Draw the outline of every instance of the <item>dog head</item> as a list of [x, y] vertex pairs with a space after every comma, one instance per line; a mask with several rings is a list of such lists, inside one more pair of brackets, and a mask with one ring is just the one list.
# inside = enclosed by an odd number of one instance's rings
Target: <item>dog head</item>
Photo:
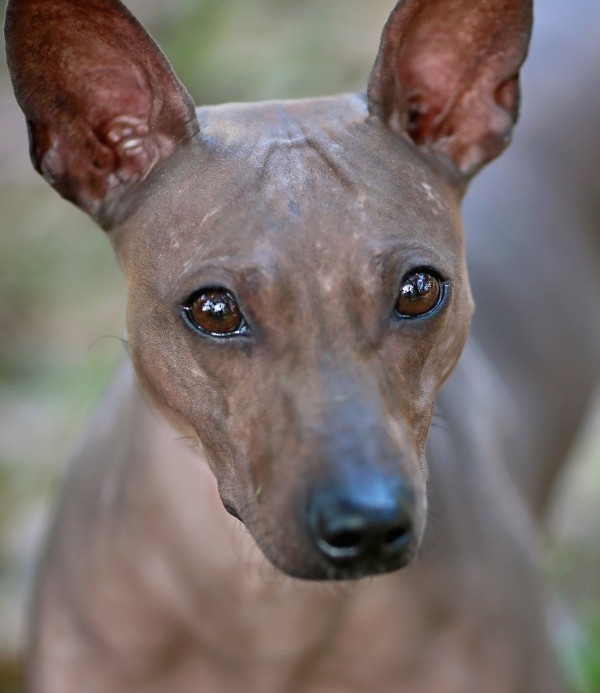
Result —
[[526, 54], [532, 11], [528, 0], [402, 0], [386, 25], [366, 95], [204, 108], [197, 110], [151, 38], [117, 0], [10, 0], [7, 17], [7, 52], [16, 95], [28, 121], [33, 163], [51, 185], [98, 221], [110, 237], [129, 284], [128, 331], [132, 358], [145, 390], [172, 423], [197, 438], [215, 475], [225, 508], [241, 519], [269, 559], [288, 575], [313, 579], [346, 579], [400, 568], [415, 555], [425, 527], [426, 469], [424, 449], [437, 392], [454, 367], [467, 337], [472, 307], [464, 256], [459, 207], [468, 179], [507, 145], [518, 112], [518, 71]]

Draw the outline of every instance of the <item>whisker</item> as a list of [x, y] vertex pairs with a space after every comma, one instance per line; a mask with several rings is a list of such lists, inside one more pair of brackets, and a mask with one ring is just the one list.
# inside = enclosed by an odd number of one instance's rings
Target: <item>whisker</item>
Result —
[[125, 349], [128, 354], [129, 352], [129, 344], [127, 339], [114, 335], [104, 335], [93, 340], [86, 351], [86, 355], [99, 343], [105, 340], [115, 340], [119, 342]]

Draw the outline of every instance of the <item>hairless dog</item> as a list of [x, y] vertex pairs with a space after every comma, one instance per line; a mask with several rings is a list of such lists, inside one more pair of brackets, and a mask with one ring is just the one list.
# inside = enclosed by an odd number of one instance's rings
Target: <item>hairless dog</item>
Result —
[[[505, 149], [519, 109], [519, 71], [527, 53], [532, 18], [530, 0], [400, 0], [387, 22], [366, 93], [297, 101], [196, 108], [157, 47], [119, 0], [8, 0], [6, 31], [8, 60], [17, 98], [27, 120], [34, 166], [57, 191], [93, 217], [106, 231], [129, 283], [128, 338], [133, 369], [125, 367], [89, 426], [65, 487], [37, 584], [28, 675], [31, 693], [238, 693], [556, 693], [564, 689], [551, 644], [537, 527], [600, 370], [600, 288], [598, 219], [600, 72], [588, 69], [597, 46], [564, 17], [561, 24], [572, 44], [570, 70], [554, 68], [568, 53], [551, 43], [535, 68], [540, 111], [526, 123], [516, 155], [484, 179], [466, 211], [470, 226], [469, 263], [478, 310], [469, 340], [473, 303], [464, 248], [460, 204], [472, 176]], [[582, 24], [600, 14], [589, 0]], [[553, 89], [565, 105], [550, 110]], [[430, 431], [435, 408], [443, 423]]]

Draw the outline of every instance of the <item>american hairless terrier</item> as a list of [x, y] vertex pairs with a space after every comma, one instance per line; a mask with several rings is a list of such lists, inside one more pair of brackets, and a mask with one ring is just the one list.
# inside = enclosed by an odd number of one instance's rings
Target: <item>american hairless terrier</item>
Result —
[[[527, 130], [507, 173], [498, 167], [473, 198], [469, 259], [478, 310], [464, 355], [473, 309], [459, 208], [470, 178], [507, 146], [519, 108], [519, 72], [527, 51], [532, 19], [530, 0], [400, 0], [387, 22], [366, 93], [319, 99], [196, 108], [157, 47], [118, 0], [9, 0], [6, 29], [8, 61], [18, 100], [27, 118], [33, 163], [54, 189], [92, 216], [106, 231], [129, 283], [128, 339], [138, 382], [126, 368], [91, 423], [70, 474], [38, 581], [28, 682], [31, 693], [238, 693], [555, 693], [564, 689], [551, 646], [536, 526], [600, 370], [598, 213], [600, 69], [587, 81], [585, 36], [571, 26], [573, 71], [553, 72], [565, 106], [545, 110]], [[559, 45], [546, 56], [548, 69], [565, 57]], [[600, 16], [590, 0], [581, 24]], [[585, 98], [590, 116], [587, 122], [576, 105]], [[435, 410], [442, 423], [429, 432]]]

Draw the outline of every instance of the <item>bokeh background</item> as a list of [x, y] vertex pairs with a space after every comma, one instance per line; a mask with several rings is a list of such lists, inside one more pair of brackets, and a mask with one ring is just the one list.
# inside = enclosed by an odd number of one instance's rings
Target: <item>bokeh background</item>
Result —
[[[0, 693], [11, 692], [10, 672], [21, 651], [29, 590], [36, 557], [54, 497], [77, 435], [91, 407], [106, 386], [119, 360], [123, 358], [125, 287], [104, 235], [78, 210], [61, 200], [34, 172], [28, 160], [24, 120], [14, 101], [4, 61], [0, 67]], [[170, 0], [132, 0], [127, 3], [157, 39], [198, 104], [319, 95], [361, 88], [365, 83], [392, 0]], [[563, 654], [577, 693], [600, 693], [600, 419], [597, 414], [590, 417], [558, 495], [548, 542], [548, 569], [566, 605]]]

